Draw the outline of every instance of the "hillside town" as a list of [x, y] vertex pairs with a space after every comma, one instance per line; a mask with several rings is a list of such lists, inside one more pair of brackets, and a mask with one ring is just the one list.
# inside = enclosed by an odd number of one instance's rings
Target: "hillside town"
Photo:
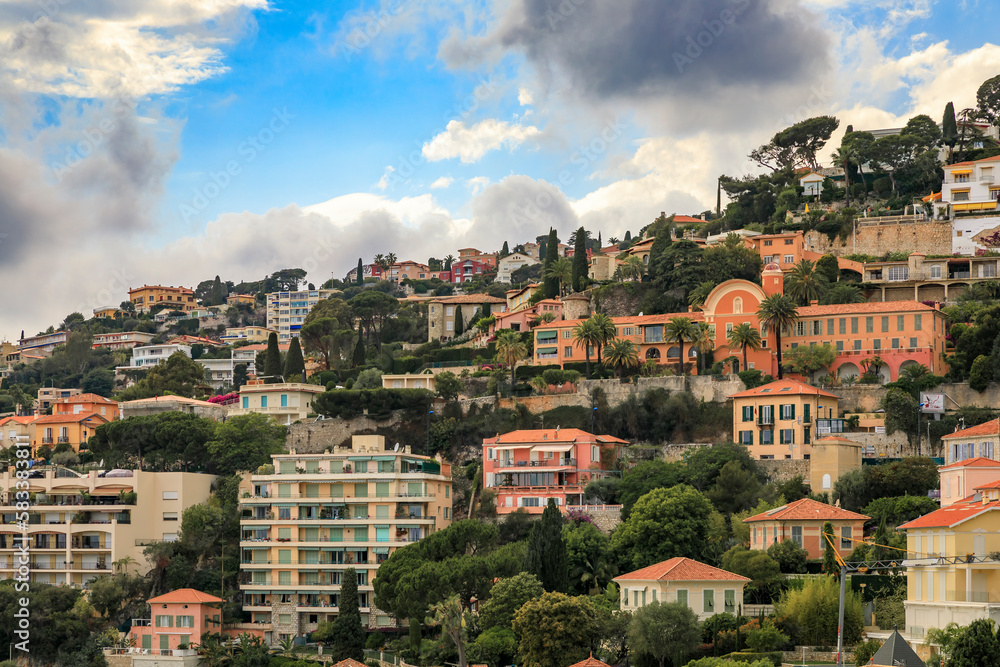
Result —
[[[210, 174], [180, 208], [183, 219], [220, 207], [198, 243], [189, 242], [191, 263], [165, 262], [180, 227], [145, 225], [156, 208], [143, 194], [98, 211], [122, 237], [149, 233], [148, 247], [107, 244], [107, 264], [129, 265], [108, 282], [105, 274], [54, 259], [41, 271], [58, 274], [59, 286], [8, 284], [31, 310], [6, 309], [0, 330], [0, 667], [990, 667], [1000, 665], [1000, 73], [975, 82], [932, 113], [885, 114], [846, 95], [843, 104], [782, 109], [780, 127], [741, 157], [724, 151], [686, 166], [687, 182], [653, 184], [676, 197], [652, 196], [624, 180], [581, 191], [581, 181], [636, 169], [640, 159], [686, 161], [695, 140], [655, 148], [640, 135], [647, 107], [662, 104], [635, 95], [681, 89], [712, 99], [712, 80], [780, 72], [762, 55], [772, 37], [785, 65], [793, 42], [802, 58], [827, 43], [809, 39], [815, 10], [792, 3], [803, 15], [791, 23], [765, 3], [703, 3], [693, 33], [673, 33], [691, 3], [630, 0], [614, 11], [577, 2], [516, 4], [487, 13], [382, 4], [382, 10], [350, 10], [325, 44], [324, 21], [331, 17], [310, 7], [147, 7], [145, 15], [85, 20], [89, 47], [71, 44], [71, 21], [103, 9], [70, 6], [62, 0], [10, 33], [10, 63], [0, 73], [47, 111], [28, 123], [0, 98], [0, 182], [30, 172], [16, 137], [74, 131], [44, 116], [67, 101], [117, 97], [122, 110], [87, 150], [110, 151], [129, 165], [118, 180], [91, 175], [86, 155], [19, 189], [22, 201], [0, 187], [0, 264], [43, 231], [21, 217], [29, 200], [52, 207], [51, 244], [68, 236], [41, 184], [56, 183], [69, 200], [90, 187], [174, 194], [152, 172], [177, 169], [182, 184]], [[411, 64], [434, 32], [415, 19], [489, 24], [484, 33], [465, 36], [452, 24], [434, 56], [450, 68], [511, 67], [510, 80], [483, 79], [446, 120], [446, 129], [386, 169], [371, 190], [316, 206], [245, 204], [261, 227], [243, 227], [231, 198], [251, 200], [271, 184], [237, 185], [260, 155], [276, 188], [299, 195], [329, 166], [299, 172], [293, 163], [319, 159], [325, 136], [297, 139], [307, 153], [289, 151], [280, 138], [319, 110], [356, 155], [393, 142], [402, 116], [384, 116], [364, 100], [384, 85], [406, 100], [413, 120], [427, 113]], [[462, 184], [433, 164], [474, 165], [492, 150], [501, 161], [533, 144], [540, 174], [550, 145], [569, 143], [541, 126], [540, 90], [582, 95], [554, 124], [582, 118], [652, 65], [617, 23], [656, 24], [655, 54], [682, 74], [710, 69], [717, 74], [675, 82], [664, 74], [635, 84], [629, 117], [633, 156], [605, 126], [548, 179], [471, 175]], [[234, 148], [212, 140], [246, 119], [223, 115], [273, 86], [293, 91], [269, 105], [270, 120]], [[327, 66], [290, 48], [306, 42], [343, 59], [360, 112], [322, 88], [306, 86]], [[513, 122], [468, 118], [493, 102], [479, 92], [516, 84]], [[473, 194], [447, 222], [442, 199], [453, 183]], [[155, 159], [157, 141], [191, 131], [198, 140]], [[506, 49], [516, 43], [534, 70], [518, 79]], [[206, 246], [227, 246], [236, 263], [200, 261]], [[289, 256], [278, 236], [303, 239], [313, 254]], [[421, 222], [394, 227], [386, 221], [407, 206]], [[208, 77], [220, 83], [188, 100], [177, 96]], [[524, 186], [529, 199], [500, 200], [501, 187]], [[294, 22], [294, 39], [280, 42], [275, 22]], [[378, 141], [360, 133], [365, 116], [380, 124]], [[226, 157], [223, 170], [184, 161]], [[321, 177], [346, 180], [362, 161]], [[635, 47], [643, 57], [603, 70]], [[909, 13], [887, 14], [886, 23], [916, 21]]]

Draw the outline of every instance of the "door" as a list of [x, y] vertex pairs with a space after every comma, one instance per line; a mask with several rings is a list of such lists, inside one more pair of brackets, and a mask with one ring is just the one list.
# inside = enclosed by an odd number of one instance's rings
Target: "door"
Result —
[[169, 634], [160, 634], [159, 637], [159, 648], [161, 652], [169, 650]]

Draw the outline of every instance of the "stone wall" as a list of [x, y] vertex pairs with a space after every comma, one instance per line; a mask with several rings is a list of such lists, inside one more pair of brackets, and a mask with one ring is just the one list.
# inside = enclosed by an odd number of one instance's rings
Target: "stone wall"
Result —
[[807, 484], [810, 478], [810, 461], [801, 459], [775, 459], [773, 460], [762, 460], [757, 462], [766, 472], [769, 479], [780, 483], [790, 480], [797, 476], [801, 476]]
[[[824, 651], [816, 650], [818, 647], [797, 647], [797, 651], [789, 651], [783, 652], [782, 658], [783, 664], [793, 665], [798, 665], [802, 664], [803, 658], [803, 648], [805, 649], [804, 656], [805, 663], [823, 663], [836, 664], [837, 660], [837, 655], [836, 651]], [[843, 664], [848, 665], [854, 665], [854, 654], [853, 650], [845, 647]]]
[[[609, 533], [621, 523], [621, 505], [589, 505], [583, 507], [583, 512], [592, 518], [597, 527], [603, 532]], [[567, 511], [573, 509], [571, 506], [566, 506]]]
[[593, 388], [601, 388], [607, 397], [609, 405], [615, 406], [623, 402], [630, 396], [634, 394], [640, 395], [649, 389], [662, 388], [671, 391], [689, 391], [699, 400], [723, 403], [733, 394], [744, 390], [745, 386], [737, 375], [707, 376], [675, 376], [639, 378], [637, 383], [621, 383], [618, 379], [598, 380], [580, 380], [579, 393], [588, 396]]
[[402, 419], [402, 411], [396, 411], [388, 420], [378, 421], [363, 416], [347, 420], [339, 419], [328, 419], [316, 422], [290, 424], [286, 438], [286, 449], [294, 450], [298, 453], [308, 454], [323, 453], [328, 448], [334, 448], [350, 442], [351, 435], [375, 432], [378, 428], [387, 428], [397, 425]]
[[881, 256], [890, 252], [922, 252], [929, 255], [952, 255], [952, 227], [950, 221], [932, 221], [913, 223], [879, 224], [866, 223], [865, 218], [858, 218], [856, 231], [844, 241], [836, 236], [832, 242], [826, 234], [814, 230], [806, 233], [804, 239], [806, 247], [816, 252], [833, 254], [839, 256], [854, 254], [865, 254], [875, 256]]
[[[944, 383], [932, 389], [928, 393], [942, 393], [946, 395], [945, 403], [948, 410], [967, 405], [992, 408], [1000, 405], [1000, 384], [992, 383], [981, 393], [972, 390], [967, 383]], [[878, 409], [887, 391], [885, 387], [874, 385], [855, 385], [851, 387], [838, 387], [830, 390], [840, 397], [839, 407], [842, 411], [855, 412], [873, 412]]]

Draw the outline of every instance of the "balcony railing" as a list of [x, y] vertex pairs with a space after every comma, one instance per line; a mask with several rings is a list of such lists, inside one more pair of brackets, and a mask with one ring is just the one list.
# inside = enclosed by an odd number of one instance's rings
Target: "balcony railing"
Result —
[[67, 436], [60, 436], [56, 439], [58, 443], [68, 443], [69, 441], [69, 437]]
[[43, 444], [53, 444], [54, 439], [51, 437], [43, 437], [41, 440]]

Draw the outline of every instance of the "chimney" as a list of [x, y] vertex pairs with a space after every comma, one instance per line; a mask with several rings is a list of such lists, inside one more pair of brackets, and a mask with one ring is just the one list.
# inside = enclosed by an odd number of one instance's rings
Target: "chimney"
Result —
[[559, 437], [560, 427], [561, 426], [557, 425], [555, 431], [555, 437], [557, 438]]
[[809, 305], [812, 306], [817, 306], [818, 304], [818, 300], [811, 300]]

